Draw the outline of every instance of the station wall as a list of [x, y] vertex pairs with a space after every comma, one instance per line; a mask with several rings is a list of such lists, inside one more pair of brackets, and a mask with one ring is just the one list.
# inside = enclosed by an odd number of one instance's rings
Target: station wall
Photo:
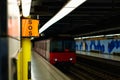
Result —
[[107, 54], [112, 54], [116, 52], [116, 53], [120, 53], [120, 39], [108, 39], [106, 40], [82, 40], [76, 41], [76, 51], [84, 51], [82, 50], [88, 51], [88, 52], [92, 50], [99, 51], [102, 53]]
[[21, 47], [20, 44], [20, 39], [21, 41], [20, 36], [20, 12], [18, 2], [18, 0], [8, 0], [7, 5], [8, 3], [8, 9], [7, 7], [8, 12], [7, 10], [8, 14], [7, 12], [8, 16], [7, 20], [8, 24], [8, 28], [7, 26], [8, 33], [7, 31], [8, 35], [8, 61], [9, 65], [8, 63], [9, 67], [8, 65], [9, 69], [8, 67], [9, 71], [8, 69], [9, 75], [9, 80], [17, 80], [17, 77], [16, 72], [17, 74], [16, 65], [16, 60]]

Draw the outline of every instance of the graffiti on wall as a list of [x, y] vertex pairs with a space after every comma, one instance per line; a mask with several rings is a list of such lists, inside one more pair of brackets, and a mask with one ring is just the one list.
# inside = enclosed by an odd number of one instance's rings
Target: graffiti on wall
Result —
[[[85, 50], [88, 51], [95, 50], [99, 51], [103, 53], [111, 54], [115, 52], [120, 52], [120, 39], [110, 39], [108, 40], [89, 40], [83, 41], [86, 43]], [[83, 50], [83, 42], [81, 41], [76, 41], [76, 50], [79, 51]]]
[[113, 50], [117, 52], [120, 52], [119, 48], [120, 50], [120, 40], [112, 40], [112, 41], [108, 43], [108, 51], [110, 54]]

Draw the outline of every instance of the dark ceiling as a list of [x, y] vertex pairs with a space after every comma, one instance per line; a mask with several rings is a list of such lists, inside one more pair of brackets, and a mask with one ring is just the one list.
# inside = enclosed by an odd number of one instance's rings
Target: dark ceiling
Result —
[[[74, 37], [83, 36], [97, 35], [101, 35], [119, 33], [120, 29], [120, 0], [87, 0], [86, 2], [81, 5], [72, 12], [57, 22], [51, 26], [46, 30], [43, 32], [44, 36], [48, 37], [61, 36], [70, 36]], [[36, 18], [36, 15], [39, 15], [40, 23], [39, 29], [41, 27], [50, 19], [69, 1], [70, 0], [33, 0], [32, 5], [31, 14], [33, 18]]]

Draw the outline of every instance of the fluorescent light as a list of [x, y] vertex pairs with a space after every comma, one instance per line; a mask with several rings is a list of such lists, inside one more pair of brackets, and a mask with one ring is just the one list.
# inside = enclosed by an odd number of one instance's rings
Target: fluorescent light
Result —
[[104, 35], [107, 36], [120, 36], [120, 34], [110, 34], [108, 35]]
[[71, 0], [63, 7], [75, 8], [76, 8], [80, 5], [86, 1], [87, 0]]
[[35, 39], [33, 38], [35, 37], [31, 37], [31, 40]]
[[31, 3], [32, 0], [22, 0], [22, 12], [24, 17], [28, 17], [30, 13]]
[[80, 5], [87, 0], [70, 0], [57, 14], [44, 25], [39, 29], [39, 33], [41, 33], [53, 24], [65, 16], [71, 12]]
[[[60, 14], [56, 14], [51, 20], [49, 20], [39, 31], [40, 34], [42, 32], [53, 24], [59, 20], [63, 17], [67, 15], [67, 14], [73, 10], [73, 8], [64, 8], [58, 13]], [[66, 14], [65, 15], [65, 13], [66, 13]]]
[[104, 35], [99, 35], [95, 36], [91, 36], [83, 37], [74, 38], [75, 40], [79, 39], [83, 39], [92, 38], [104, 37]]
[[82, 39], [86, 39], [91, 37], [82, 37]]
[[74, 40], [81, 40], [83, 38], [79, 37], [78, 38], [74, 38]]
[[96, 36], [92, 36], [89, 38], [93, 38], [104, 37], [104, 35], [100, 35]]

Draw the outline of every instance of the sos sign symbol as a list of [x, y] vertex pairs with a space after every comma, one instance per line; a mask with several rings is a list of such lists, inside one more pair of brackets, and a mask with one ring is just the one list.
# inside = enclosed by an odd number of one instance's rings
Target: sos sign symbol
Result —
[[29, 18], [28, 25], [29, 23], [28, 28], [29, 32], [29, 36], [32, 36], [32, 20], [30, 19]]
[[22, 19], [22, 37], [32, 37], [30, 36], [34, 37], [32, 36], [36, 37], [39, 37], [38, 27], [39, 23], [39, 20], [33, 19]]

